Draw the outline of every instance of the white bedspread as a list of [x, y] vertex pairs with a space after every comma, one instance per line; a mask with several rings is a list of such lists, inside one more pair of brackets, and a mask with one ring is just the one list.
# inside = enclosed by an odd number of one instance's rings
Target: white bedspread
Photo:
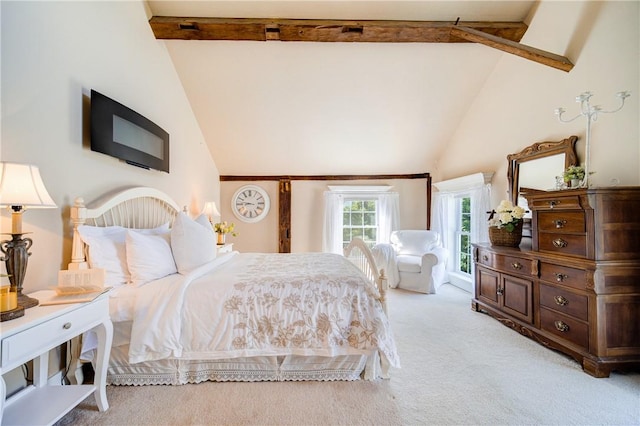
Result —
[[399, 367], [399, 360], [389, 323], [378, 300], [376, 291], [357, 268], [342, 256], [324, 253], [288, 254], [265, 254], [235, 253], [220, 257], [185, 276], [177, 274], [152, 282], [134, 290], [125, 290], [116, 294], [112, 302], [112, 320], [133, 320], [129, 357], [131, 363], [175, 357], [186, 359], [218, 359], [264, 355], [309, 355], [326, 356], [379, 353], [390, 366]]

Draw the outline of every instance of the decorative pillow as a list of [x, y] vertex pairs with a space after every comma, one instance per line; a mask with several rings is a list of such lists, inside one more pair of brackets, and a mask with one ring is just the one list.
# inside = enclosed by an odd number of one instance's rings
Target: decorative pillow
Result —
[[174, 222], [171, 232], [171, 247], [178, 272], [182, 274], [186, 274], [192, 270], [202, 265], [215, 259], [216, 255], [216, 238], [212, 228], [207, 220], [207, 227], [191, 219], [185, 214], [180, 212]]
[[137, 286], [143, 285], [153, 280], [161, 278], [176, 273], [177, 271], [170, 245], [170, 234], [168, 233], [154, 235], [132, 230], [126, 231], [126, 252], [127, 264], [131, 279], [131, 283]]
[[[126, 284], [130, 281], [130, 277], [127, 265], [125, 242], [127, 229], [120, 226], [98, 227], [85, 225], [80, 225], [78, 231], [81, 239], [88, 247], [87, 260], [91, 268], [100, 268], [105, 269], [105, 285], [115, 287]], [[169, 224], [167, 223], [156, 228], [140, 230], [139, 231], [146, 234], [160, 234], [169, 232]]]
[[212, 230], [213, 230], [212, 224], [211, 223], [206, 215], [202, 214], [198, 216], [194, 221], [200, 224], [206, 228]]

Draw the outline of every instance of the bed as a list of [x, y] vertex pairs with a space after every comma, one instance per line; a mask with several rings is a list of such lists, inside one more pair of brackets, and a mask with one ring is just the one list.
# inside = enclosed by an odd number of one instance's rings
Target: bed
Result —
[[[216, 255], [214, 234], [203, 216], [191, 219], [165, 194], [153, 188], [132, 188], [104, 196], [88, 208], [79, 197], [71, 208], [73, 235], [70, 269], [105, 268], [110, 294], [110, 314], [115, 329], [106, 383], [113, 385], [177, 385], [207, 381], [321, 381], [389, 378], [389, 367], [399, 367], [399, 359], [386, 311], [385, 291], [387, 286], [383, 271], [378, 271], [368, 247], [360, 240], [351, 241], [343, 256], [326, 253], [230, 253]], [[91, 361], [95, 339], [88, 333], [83, 339], [81, 359]]]

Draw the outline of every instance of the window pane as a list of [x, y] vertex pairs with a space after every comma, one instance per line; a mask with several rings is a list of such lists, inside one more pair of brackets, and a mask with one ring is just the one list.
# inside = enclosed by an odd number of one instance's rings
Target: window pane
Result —
[[375, 213], [364, 213], [364, 225], [367, 226], [374, 226], [376, 221], [376, 217]]
[[470, 197], [458, 198], [457, 217], [456, 246], [457, 270], [462, 273], [470, 274], [471, 270], [471, 244], [470, 240], [471, 224], [471, 212]]
[[377, 231], [375, 228], [366, 228], [364, 229], [365, 235], [364, 240], [368, 242], [369, 241], [375, 242], [376, 241], [376, 237]]
[[470, 256], [463, 254], [462, 256], [461, 254], [460, 265], [460, 271], [469, 274], [471, 273], [471, 267]]
[[460, 251], [463, 253], [469, 253], [470, 251], [470, 240], [468, 235], [461, 235], [461, 244]]
[[363, 239], [371, 248], [377, 241], [377, 200], [345, 200], [343, 214], [343, 245], [345, 245], [354, 238], [359, 237]]
[[469, 215], [471, 211], [470, 208], [470, 198], [468, 197], [466, 197], [462, 199], [462, 204], [461, 209], [462, 213], [469, 213]]

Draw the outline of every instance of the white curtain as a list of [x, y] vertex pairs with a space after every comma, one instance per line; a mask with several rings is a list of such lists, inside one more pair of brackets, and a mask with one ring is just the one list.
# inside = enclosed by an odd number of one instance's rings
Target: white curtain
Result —
[[370, 199], [376, 198], [378, 202], [378, 224], [377, 243], [388, 243], [392, 231], [398, 229], [399, 213], [399, 194], [395, 192], [389, 192], [377, 193], [365, 192], [359, 193], [357, 192], [343, 193], [335, 191], [325, 191], [324, 196], [324, 219], [323, 242], [322, 248], [324, 252], [343, 254], [342, 242], [344, 197], [347, 196], [350, 198], [354, 197]]
[[[457, 216], [456, 217], [457, 208], [456, 204], [458, 198], [467, 196], [470, 198], [471, 220], [471, 227], [470, 238], [473, 243], [488, 241], [488, 228], [487, 221], [488, 217], [487, 212], [491, 210], [491, 184], [483, 184], [478, 186], [457, 191], [445, 192], [435, 192], [433, 196], [433, 204], [432, 229], [438, 231], [442, 238], [443, 245], [449, 253], [449, 259], [455, 259], [455, 253], [452, 253], [456, 246], [455, 238], [456, 234]], [[455, 266], [454, 262], [447, 262], [446, 268], [448, 272], [455, 271]]]
[[378, 195], [378, 226], [377, 243], [389, 243], [390, 235], [393, 231], [398, 229], [399, 213], [399, 194], [395, 192], [390, 193], [386, 193]]
[[325, 191], [324, 196], [324, 202], [325, 206], [324, 213], [323, 249], [323, 252], [343, 254], [342, 240], [343, 214], [344, 199], [342, 194], [330, 191]]

